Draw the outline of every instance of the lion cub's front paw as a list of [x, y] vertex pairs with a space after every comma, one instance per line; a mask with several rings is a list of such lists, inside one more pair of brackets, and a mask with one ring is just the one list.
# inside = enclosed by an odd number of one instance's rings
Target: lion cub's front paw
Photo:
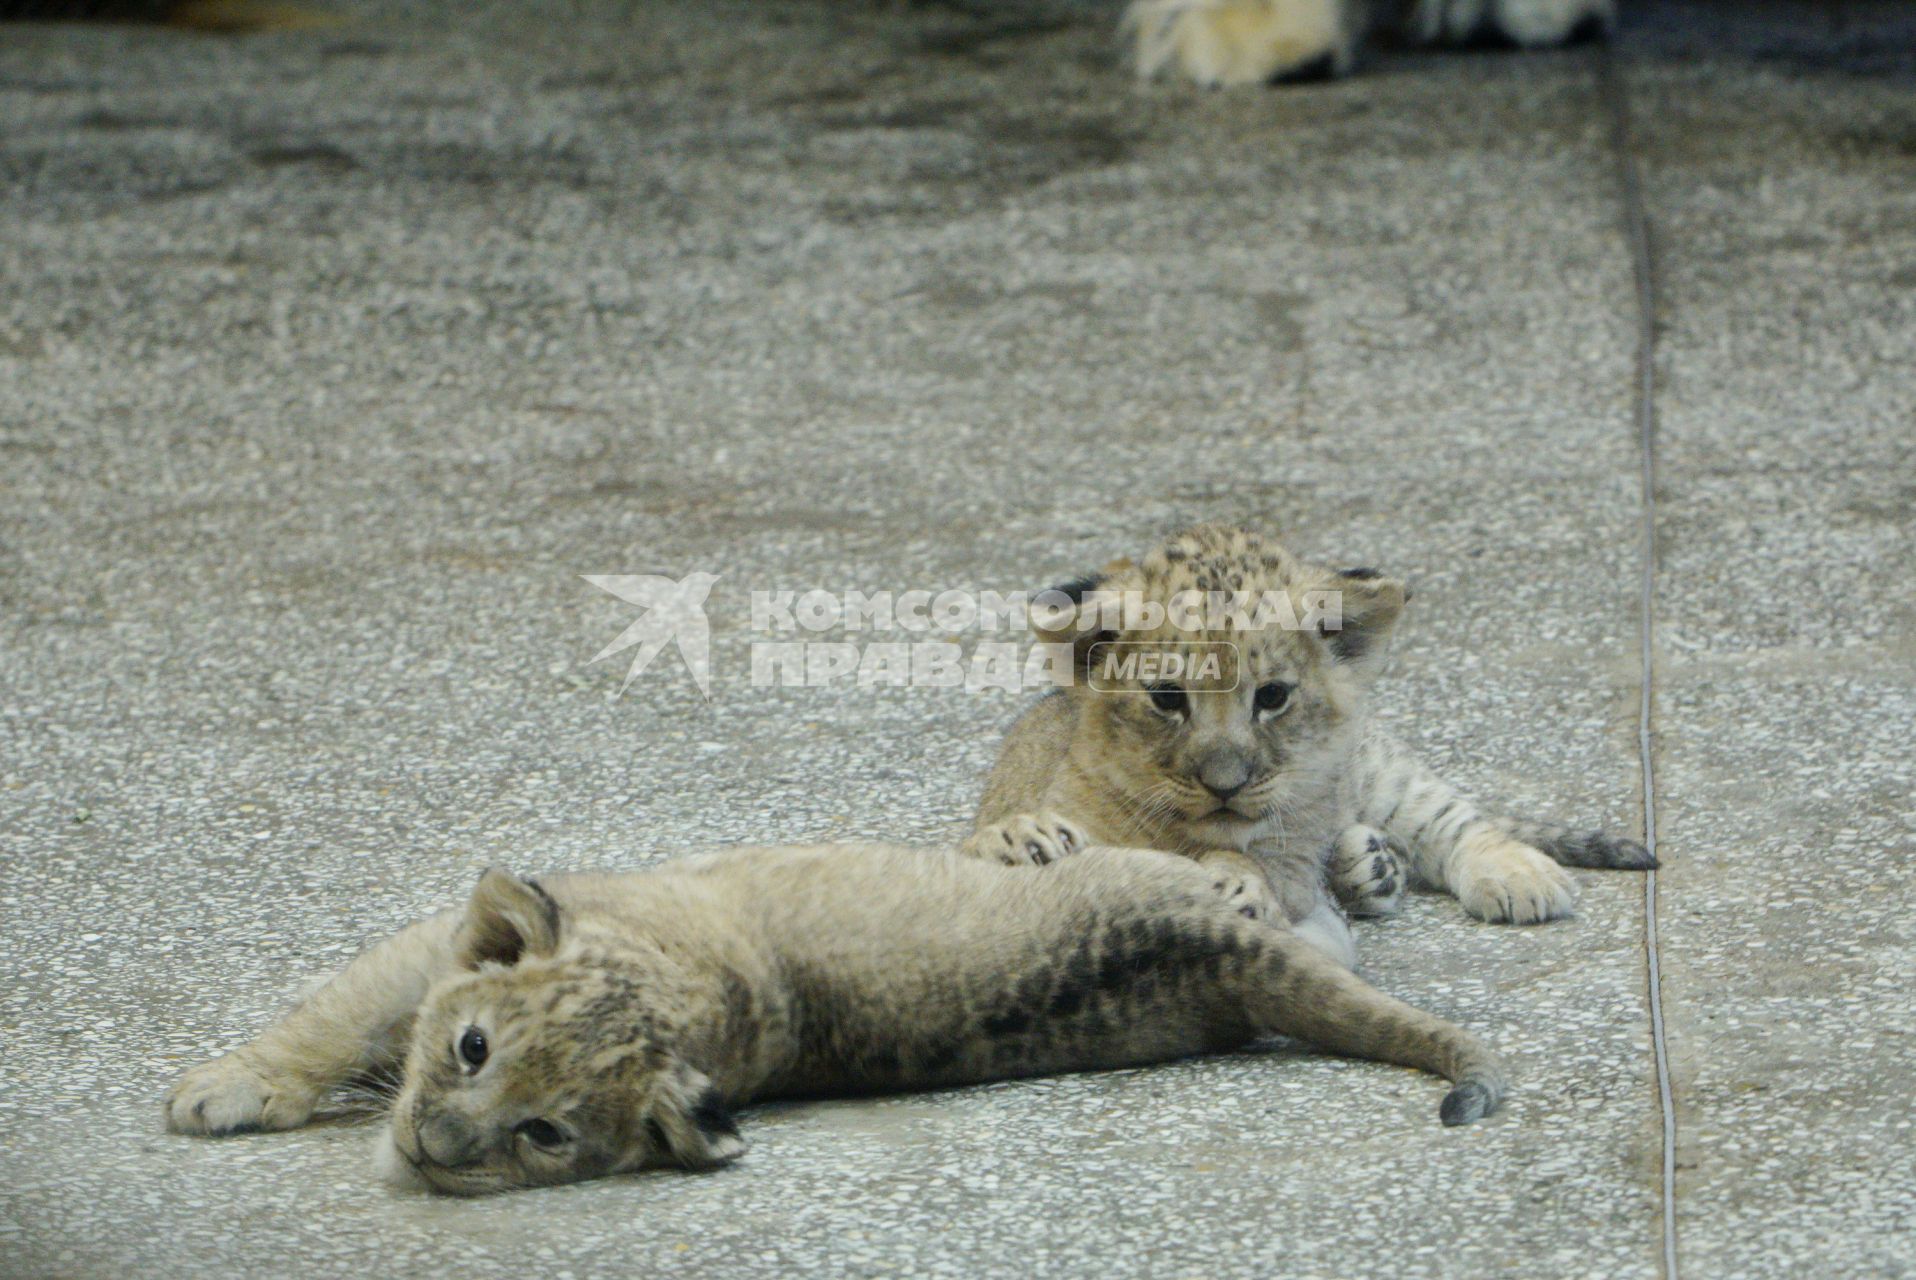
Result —
[[1577, 897], [1577, 884], [1560, 866], [1535, 848], [1501, 836], [1484, 839], [1461, 855], [1452, 878], [1452, 891], [1469, 914], [1492, 923], [1534, 924], [1570, 915]]
[[296, 1128], [310, 1120], [317, 1100], [312, 1091], [296, 1082], [269, 1078], [239, 1053], [232, 1053], [187, 1070], [168, 1093], [163, 1104], [168, 1130], [183, 1134], [219, 1136], [263, 1129], [271, 1130]]
[[1403, 848], [1374, 828], [1358, 823], [1346, 829], [1333, 846], [1328, 868], [1331, 887], [1337, 899], [1347, 913], [1358, 916], [1379, 916], [1393, 914], [1402, 909], [1408, 879]]
[[966, 855], [1011, 866], [1043, 866], [1088, 848], [1089, 840], [1081, 829], [1051, 812], [1041, 812], [1017, 815], [1003, 822], [982, 827], [963, 843], [960, 851]]

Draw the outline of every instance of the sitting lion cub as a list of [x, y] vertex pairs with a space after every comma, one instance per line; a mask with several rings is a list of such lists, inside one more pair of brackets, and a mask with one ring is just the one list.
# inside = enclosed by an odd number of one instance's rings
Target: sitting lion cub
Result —
[[393, 1180], [461, 1195], [573, 1181], [659, 1164], [705, 1167], [735, 1159], [745, 1149], [726, 1107], [752, 1098], [921, 1087], [1148, 1063], [1286, 1033], [1339, 1052], [1421, 1067], [1457, 1082], [1440, 1109], [1445, 1124], [1466, 1123], [1494, 1110], [1506, 1087], [1499, 1061], [1463, 1030], [1378, 992], [1282, 930], [1240, 917], [1194, 865], [1140, 850], [1089, 849], [1052, 874], [1036, 877], [956, 856], [881, 846], [817, 846], [707, 854], [636, 874], [570, 874], [536, 882], [489, 870], [463, 912], [441, 913], [375, 946], [254, 1042], [184, 1073], [164, 1102], [169, 1129], [199, 1135], [304, 1125], [331, 1087], [404, 1069], [381, 1159]]
[[[1253, 532], [1209, 524], [1178, 535], [1137, 563], [1118, 562], [1100, 576], [1061, 588], [1076, 614], [1034, 623], [1042, 640], [1073, 645], [1074, 675], [1068, 688], [1044, 697], [1013, 725], [989, 780], [967, 854], [1010, 863], [1044, 864], [1092, 841], [1158, 849], [1197, 859], [1216, 871], [1218, 890], [1237, 897], [1248, 914], [1281, 916], [1343, 964], [1355, 963], [1349, 930], [1324, 887], [1353, 914], [1388, 914], [1400, 908], [1408, 877], [1455, 895], [1471, 915], [1493, 922], [1534, 923], [1569, 914], [1577, 887], [1561, 866], [1642, 869], [1656, 865], [1641, 844], [1602, 833], [1485, 816], [1369, 720], [1364, 693], [1409, 593], [1403, 583], [1366, 568], [1337, 572], [1310, 565]], [[1159, 680], [1125, 658], [1181, 653], [1196, 676]], [[1342, 617], [1329, 620], [1333, 592]]]

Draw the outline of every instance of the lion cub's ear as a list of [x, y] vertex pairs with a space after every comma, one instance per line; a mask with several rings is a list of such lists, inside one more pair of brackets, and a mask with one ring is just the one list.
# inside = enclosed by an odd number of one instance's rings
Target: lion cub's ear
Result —
[[[1070, 647], [1073, 670], [1081, 675], [1088, 664], [1092, 645], [1119, 638], [1115, 627], [1121, 619], [1121, 595], [1112, 584], [1119, 576], [1134, 567], [1129, 560], [1116, 560], [1108, 563], [1100, 573], [1079, 578], [1036, 594], [1029, 616], [1032, 629], [1039, 643]], [[1109, 621], [1111, 629], [1099, 625]]]
[[548, 956], [557, 949], [561, 916], [558, 904], [534, 881], [522, 879], [499, 867], [486, 870], [470, 899], [456, 943], [462, 965], [473, 969], [484, 963], [514, 965], [527, 956]]
[[691, 1169], [706, 1169], [729, 1163], [745, 1153], [747, 1146], [713, 1082], [704, 1074], [674, 1059], [662, 1075], [646, 1125], [659, 1154]]
[[1374, 568], [1358, 568], [1326, 573], [1323, 588], [1335, 593], [1340, 605], [1336, 625], [1320, 622], [1317, 630], [1336, 662], [1367, 667], [1381, 659], [1383, 644], [1410, 598], [1410, 590], [1404, 580], [1387, 577]]

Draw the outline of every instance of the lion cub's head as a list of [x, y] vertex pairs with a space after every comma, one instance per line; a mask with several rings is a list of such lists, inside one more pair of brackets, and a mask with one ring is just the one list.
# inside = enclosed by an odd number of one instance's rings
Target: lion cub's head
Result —
[[1117, 561], [1101, 574], [1061, 589], [1074, 603], [1048, 616], [1032, 615], [1041, 640], [1072, 645], [1070, 694], [1080, 708], [1071, 749], [1074, 764], [1112, 803], [1114, 814], [1140, 838], [1155, 837], [1193, 849], [1242, 846], [1282, 824], [1287, 809], [1317, 795], [1344, 762], [1361, 724], [1361, 695], [1408, 595], [1404, 584], [1367, 568], [1336, 571], [1310, 565], [1255, 532], [1204, 525], [1170, 539], [1138, 562]]
[[671, 1048], [676, 1017], [655, 998], [656, 978], [642, 953], [597, 947], [538, 885], [495, 868], [485, 874], [473, 895], [456, 942], [464, 972], [433, 987], [417, 1013], [409, 1058], [381, 1150], [382, 1171], [395, 1183], [466, 1195], [581, 1180], [658, 1164], [710, 1167], [741, 1155], [745, 1147], [710, 1080], [677, 1058]]

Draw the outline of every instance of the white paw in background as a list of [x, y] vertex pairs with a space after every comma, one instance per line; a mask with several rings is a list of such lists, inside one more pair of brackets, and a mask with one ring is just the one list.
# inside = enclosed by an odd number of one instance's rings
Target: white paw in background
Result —
[[1265, 83], [1283, 75], [1321, 68], [1337, 75], [1349, 70], [1355, 41], [1342, 0], [1134, 0], [1123, 21], [1134, 42], [1134, 57], [1139, 72], [1148, 78], [1169, 67], [1206, 88]]

